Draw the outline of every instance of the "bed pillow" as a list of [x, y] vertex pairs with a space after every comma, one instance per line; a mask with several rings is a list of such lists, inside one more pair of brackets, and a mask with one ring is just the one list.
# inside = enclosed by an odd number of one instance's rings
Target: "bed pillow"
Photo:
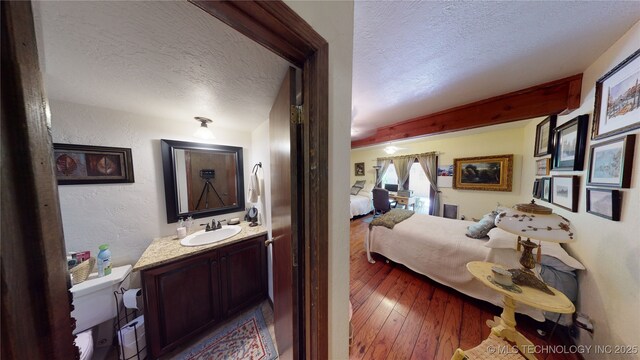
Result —
[[362, 188], [356, 186], [352, 186], [350, 192], [351, 195], [358, 195], [358, 194]]
[[488, 233], [491, 229], [495, 227], [495, 219], [497, 212], [493, 211], [483, 216], [483, 217], [480, 221], [475, 224], [468, 226], [466, 236], [477, 239], [481, 239], [486, 238]]
[[363, 188], [365, 186], [366, 180], [359, 180], [355, 182], [353, 186], [356, 187]]
[[367, 192], [369, 193], [373, 190], [374, 186], [373, 184], [368, 184], [364, 185], [364, 186], [362, 190], [363, 192]]
[[[545, 256], [549, 256], [554, 257], [573, 269], [578, 270], [585, 270], [584, 265], [567, 253], [559, 243], [549, 242], [542, 242], [542, 263], [548, 266], [555, 267], [552, 261], [544, 260]], [[517, 246], [516, 241], [518, 236], [505, 231], [497, 227], [490, 230], [488, 234], [489, 240], [483, 245], [490, 248], [505, 249], [516, 249]], [[561, 271], [566, 271], [566, 268], [557, 268]], [[536, 242], [535, 239], [531, 241]]]

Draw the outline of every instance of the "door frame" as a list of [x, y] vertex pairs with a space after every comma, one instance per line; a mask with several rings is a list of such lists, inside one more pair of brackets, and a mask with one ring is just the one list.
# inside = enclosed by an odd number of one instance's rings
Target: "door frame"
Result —
[[[28, 347], [52, 358], [72, 358], [68, 354], [75, 354], [71, 333], [70, 298], [66, 273], [65, 250], [57, 188], [53, 171], [52, 143], [49, 131], [48, 103], [43, 89], [39, 67], [31, 3], [19, 1], [2, 1], [2, 60], [3, 67], [2, 100], [2, 179], [3, 185], [2, 208], [2, 355], [9, 357]], [[304, 302], [297, 305], [298, 317], [304, 324], [304, 335], [296, 345], [301, 358], [328, 359], [328, 75], [328, 43], [307, 23], [282, 1], [213, 2], [192, 0], [194, 4], [303, 70], [303, 134], [304, 148], [302, 188], [298, 189], [303, 205], [302, 213], [293, 214], [292, 226], [297, 226], [304, 237], [297, 239], [304, 252], [303, 266], [297, 271], [304, 285]], [[45, 301], [41, 304], [19, 299], [15, 290], [27, 286]], [[32, 193], [22, 192], [23, 198], [16, 202], [6, 196], [6, 184], [29, 189]], [[8, 168], [6, 161], [17, 162], [16, 157], [30, 162]], [[11, 322], [10, 313], [21, 314], [21, 321]], [[13, 137], [10, 145], [3, 141], [8, 130]], [[15, 144], [21, 144], [18, 153], [9, 149]], [[8, 231], [23, 230], [8, 236]], [[13, 297], [8, 294], [7, 289], [12, 289]], [[42, 338], [41, 333], [50, 335]]]

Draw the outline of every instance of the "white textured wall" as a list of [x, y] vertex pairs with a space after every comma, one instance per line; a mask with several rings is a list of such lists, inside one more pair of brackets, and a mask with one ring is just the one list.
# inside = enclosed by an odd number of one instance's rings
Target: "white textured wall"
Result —
[[[261, 181], [261, 199], [264, 208], [258, 208], [262, 214], [268, 230], [268, 238], [272, 237], [271, 216], [271, 199], [270, 160], [270, 150], [269, 127], [269, 121], [267, 120], [257, 127], [251, 134], [252, 143], [251, 154], [252, 163], [251, 168], [258, 162], [262, 162], [262, 170], [258, 170], [258, 177]], [[273, 287], [272, 247], [270, 246], [267, 251], [268, 275], [268, 294], [273, 302]]]
[[[133, 184], [111, 184], [65, 185], [58, 186], [66, 247], [67, 251], [89, 250], [96, 256], [99, 244], [106, 243], [110, 245], [114, 265], [134, 264], [154, 238], [175, 233], [176, 224], [167, 224], [160, 144], [160, 139], [202, 142], [192, 136], [198, 125], [195, 121], [188, 126], [170, 119], [154, 118], [147, 116], [59, 101], [51, 100], [52, 133], [54, 142], [63, 143], [131, 148], [135, 179]], [[243, 147], [244, 171], [247, 175], [251, 169], [251, 133], [217, 128], [211, 127], [217, 137], [217, 144]], [[221, 218], [230, 218], [244, 213], [222, 215]], [[205, 222], [208, 218], [196, 219], [196, 223]]]
[[[623, 194], [621, 221], [615, 222], [590, 214], [586, 212], [586, 181], [588, 161], [588, 145], [618, 137], [616, 136], [597, 141], [587, 141], [587, 154], [585, 160], [585, 170], [577, 172], [552, 172], [552, 174], [580, 175], [579, 206], [576, 214], [553, 205], [549, 205], [559, 214], [571, 220], [576, 228], [577, 241], [568, 245], [569, 251], [584, 264], [587, 270], [579, 272], [579, 288], [578, 310], [591, 317], [594, 321], [595, 330], [593, 338], [586, 332], [581, 331], [578, 343], [589, 345], [621, 345], [640, 346], [640, 333], [637, 328], [640, 319], [640, 167], [640, 130], [631, 131], [637, 135], [631, 188], [621, 190]], [[640, 47], [640, 21], [584, 71], [581, 107], [568, 115], [559, 117], [558, 126], [578, 115], [590, 114], [589, 135], [591, 130], [595, 93], [595, 83], [598, 79]], [[524, 167], [534, 169], [533, 147], [536, 123], [530, 123], [525, 130]], [[585, 359], [625, 359], [638, 358], [637, 354], [630, 356], [618, 356], [611, 354], [591, 354], [584, 354]], [[532, 172], [523, 177], [524, 184], [532, 184], [534, 176]]]
[[[351, 185], [357, 180], [365, 179], [369, 183], [373, 183], [375, 172], [373, 168], [378, 157], [396, 156], [406, 154], [414, 154], [433, 151], [439, 152], [439, 165], [452, 165], [455, 158], [510, 154], [514, 154], [514, 162], [511, 192], [462, 190], [441, 187], [441, 209], [443, 204], [458, 205], [458, 216], [465, 215], [467, 219], [480, 218], [485, 214], [496, 207], [497, 203], [506, 206], [511, 206], [521, 201], [521, 191], [531, 191], [530, 187], [521, 182], [523, 154], [522, 145], [524, 133], [523, 122], [519, 122], [515, 125], [500, 125], [442, 135], [438, 135], [394, 144], [402, 150], [392, 155], [386, 154], [382, 149], [389, 144], [351, 150]], [[354, 172], [354, 164], [358, 162], [365, 162], [365, 177], [355, 177]]]
[[295, 1], [287, 0], [286, 3], [309, 23], [314, 29], [328, 41], [329, 45], [329, 200], [329, 301], [329, 359], [348, 359], [348, 321], [349, 277], [344, 275], [349, 273], [349, 229], [348, 180], [350, 140], [351, 94], [353, 41], [353, 1], [330, 2], [314, 1]]

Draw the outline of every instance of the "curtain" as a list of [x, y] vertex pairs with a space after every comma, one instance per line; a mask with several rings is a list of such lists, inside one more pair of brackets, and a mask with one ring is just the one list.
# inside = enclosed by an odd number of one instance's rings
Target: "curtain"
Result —
[[415, 156], [400, 156], [394, 158], [394, 165], [398, 178], [398, 184], [400, 190], [405, 190], [404, 185], [409, 177], [410, 172], [410, 168], [416, 158]]
[[431, 201], [430, 215], [439, 216], [440, 214], [440, 192], [437, 186], [437, 155], [434, 153], [430, 154], [421, 154], [417, 156], [418, 161], [422, 168], [426, 176], [430, 183], [433, 194]]
[[378, 176], [376, 180], [375, 186], [378, 187], [381, 183], [391, 163], [391, 159], [377, 159], [377, 165], [381, 167], [378, 173]]

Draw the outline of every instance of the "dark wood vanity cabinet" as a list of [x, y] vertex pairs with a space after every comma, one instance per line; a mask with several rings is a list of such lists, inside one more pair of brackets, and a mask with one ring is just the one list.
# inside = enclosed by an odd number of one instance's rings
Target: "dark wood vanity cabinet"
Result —
[[266, 235], [261, 235], [170, 263], [147, 269], [141, 271], [145, 308], [145, 324], [147, 343], [152, 358], [156, 358], [170, 351], [180, 344], [193, 338], [193, 336], [267, 297], [267, 277], [265, 244]]

